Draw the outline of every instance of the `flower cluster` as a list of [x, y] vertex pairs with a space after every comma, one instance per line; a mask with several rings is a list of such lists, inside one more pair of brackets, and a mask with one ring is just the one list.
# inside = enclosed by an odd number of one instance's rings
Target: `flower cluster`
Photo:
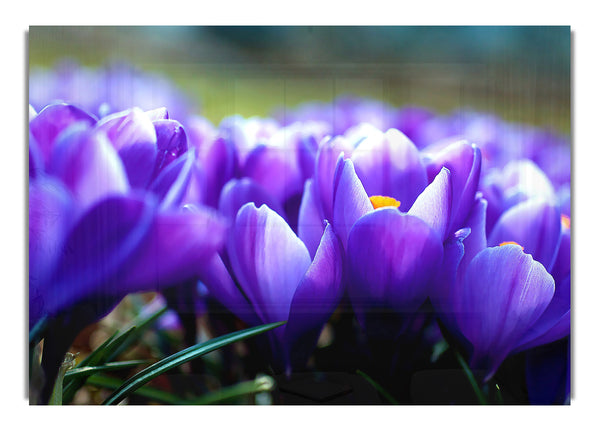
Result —
[[[29, 327], [49, 321], [48, 338], [61, 329], [56, 356], [46, 369], [54, 368], [80, 329], [106, 314], [128, 293], [144, 291], [199, 295], [198, 285], [207, 290], [206, 296], [248, 325], [287, 321], [262, 339], [261, 350], [275, 372], [289, 373], [315, 366], [312, 357], [325, 325], [339, 328], [334, 344], [342, 339], [341, 321], [346, 317], [354, 334], [338, 352], [338, 363], [353, 354], [386, 366], [381, 378], [414, 366], [414, 351], [429, 352], [442, 341], [463, 354], [483, 385], [492, 379], [508, 357], [568, 338], [570, 331], [570, 153], [566, 139], [549, 131], [507, 123], [488, 115], [460, 112], [443, 116], [417, 106], [397, 109], [376, 101], [342, 97], [331, 104], [311, 104], [272, 118], [229, 117], [216, 127], [202, 117], [171, 119], [171, 108], [104, 110], [96, 99], [92, 110], [72, 101], [29, 106]], [[539, 353], [527, 356], [530, 402], [539, 387]], [[563, 383], [561, 394], [554, 388], [550, 402], [564, 402], [569, 385]], [[398, 360], [397, 346], [412, 346], [413, 352], [399, 352], [408, 360]], [[567, 368], [568, 357], [558, 367]]]

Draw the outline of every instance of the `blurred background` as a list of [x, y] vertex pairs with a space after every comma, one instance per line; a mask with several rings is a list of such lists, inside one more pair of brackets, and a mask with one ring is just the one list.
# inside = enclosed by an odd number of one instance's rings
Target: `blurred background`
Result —
[[157, 73], [172, 81], [189, 101], [193, 112], [204, 116], [216, 125], [225, 117], [236, 114], [266, 116], [292, 109], [305, 102], [314, 101], [330, 102], [343, 95], [358, 95], [381, 100], [395, 106], [420, 105], [443, 114], [458, 110], [474, 109], [496, 114], [505, 120], [549, 127], [563, 133], [570, 133], [571, 118], [570, 103], [571, 32], [569, 26], [475, 27], [385, 27], [304, 26], [294, 27], [259, 26], [243, 27], [108, 27], [29, 27], [29, 52], [30, 78], [69, 59], [78, 65], [93, 68], [124, 61], [145, 72]]

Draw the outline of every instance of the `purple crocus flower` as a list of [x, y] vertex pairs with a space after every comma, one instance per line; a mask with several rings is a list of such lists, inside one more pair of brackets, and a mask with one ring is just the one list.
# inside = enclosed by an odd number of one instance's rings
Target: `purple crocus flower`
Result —
[[[198, 277], [203, 262], [209, 260], [223, 245], [227, 225], [216, 212], [203, 208], [193, 213], [180, 211], [177, 204], [185, 191], [186, 169], [194, 154], [183, 153], [173, 160], [173, 152], [181, 152], [181, 132], [178, 125], [162, 118], [152, 123], [147, 115], [135, 109], [99, 122], [85, 112], [66, 104], [46, 106], [31, 122], [30, 165], [37, 166], [30, 178], [29, 195], [30, 305], [29, 312], [30, 328], [45, 318], [48, 325], [44, 364], [50, 384], [65, 351], [81, 328], [105, 315], [128, 293], [160, 289]], [[134, 148], [143, 153], [153, 144], [155, 158], [136, 168], [142, 170], [150, 168], [151, 176], [136, 171], [135, 164], [126, 164]], [[134, 187], [129, 179], [145, 179]]]
[[[466, 348], [471, 356], [471, 366], [483, 372], [485, 380], [489, 379], [509, 354], [559, 339], [569, 334], [570, 306], [570, 271], [567, 232], [563, 233], [565, 240], [558, 260], [561, 234], [560, 217], [555, 207], [543, 201], [526, 201], [505, 213], [495, 227], [490, 238], [486, 239], [485, 217], [487, 201], [479, 197], [467, 220], [467, 228], [457, 231], [452, 239], [446, 241], [444, 249], [444, 263], [430, 296], [435, 309], [439, 312], [443, 323]], [[549, 270], [558, 263], [559, 268], [551, 274]]]
[[[214, 259], [210, 267], [201, 278], [213, 295], [235, 314], [249, 324], [267, 323], [287, 320], [287, 324], [269, 334], [274, 366], [289, 371], [293, 368], [303, 367], [315, 345], [321, 329], [333, 312], [341, 296], [342, 259], [340, 243], [331, 226], [327, 224], [314, 258], [311, 258], [305, 245], [296, 235], [282, 217], [265, 205], [258, 208], [252, 202], [240, 207], [227, 242], [227, 258], [231, 267], [230, 276], [221, 258]], [[237, 281], [237, 288], [231, 277]]]
[[484, 175], [480, 184], [480, 189], [488, 203], [488, 210], [486, 218], [486, 223], [489, 235], [501, 214], [518, 204], [532, 198], [537, 198], [549, 201], [558, 201], [554, 188], [548, 177], [535, 163], [528, 159], [512, 160], [501, 169], [491, 169]]
[[378, 196], [369, 198], [356, 173], [351, 160], [340, 157], [336, 168], [333, 217], [333, 227], [340, 237], [347, 253], [348, 269], [349, 295], [358, 318], [364, 323], [365, 314], [387, 307], [400, 313], [414, 313], [426, 300], [428, 293], [428, 285], [441, 263], [443, 251], [442, 240], [450, 219], [452, 199], [451, 176], [448, 169], [443, 168], [433, 181], [417, 198], [407, 212], [400, 212], [398, 202], [391, 198]]

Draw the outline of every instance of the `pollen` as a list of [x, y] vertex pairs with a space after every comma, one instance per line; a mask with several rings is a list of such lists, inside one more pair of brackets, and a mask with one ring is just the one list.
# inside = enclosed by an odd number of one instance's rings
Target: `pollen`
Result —
[[376, 209], [386, 207], [390, 207], [399, 208], [401, 202], [391, 197], [378, 195], [374, 195], [369, 198], [375, 210]]
[[499, 246], [512, 245], [516, 245], [520, 247], [521, 247], [522, 251], [525, 248], [516, 242], [512, 241], [506, 241], [501, 243], [500, 242]]
[[562, 214], [561, 217], [561, 225], [566, 229], [570, 229], [571, 225], [571, 221], [570, 217], [564, 214]]

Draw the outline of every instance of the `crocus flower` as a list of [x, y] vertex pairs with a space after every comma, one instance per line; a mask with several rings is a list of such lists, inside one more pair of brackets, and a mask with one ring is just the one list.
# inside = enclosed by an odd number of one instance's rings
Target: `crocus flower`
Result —
[[240, 207], [227, 241], [227, 257], [231, 267], [231, 275], [237, 281], [238, 289], [232, 280], [222, 260], [218, 257], [212, 261], [211, 266], [201, 278], [213, 295], [236, 315], [249, 324], [268, 323], [287, 320], [285, 325], [270, 334], [273, 363], [275, 367], [289, 371], [293, 368], [304, 366], [316, 342], [322, 328], [334, 310], [341, 296], [342, 261], [340, 244], [331, 226], [327, 224], [315, 256], [311, 258], [305, 245], [296, 235], [282, 217], [265, 205], [258, 208], [252, 202]]
[[557, 201], [555, 190], [547, 175], [532, 161], [528, 159], [519, 159], [507, 163], [503, 169], [490, 169], [482, 178], [480, 188], [484, 198], [488, 201], [488, 207], [486, 219], [488, 234], [495, 225], [501, 214], [518, 204], [532, 198], [537, 198], [549, 201]]
[[[214, 211], [203, 209], [193, 213], [178, 210], [179, 198], [185, 190], [185, 166], [192, 155], [183, 154], [175, 160], [169, 160], [173, 150], [171, 143], [178, 149], [178, 132], [160, 134], [167, 143], [163, 147], [160, 139], [154, 142], [156, 157], [149, 166], [154, 169], [158, 160], [163, 157], [156, 176], [147, 188], [132, 187], [119, 152], [139, 143], [150, 144], [130, 117], [147, 118], [140, 110], [113, 119], [121, 128], [111, 126], [111, 119], [96, 124], [94, 118], [68, 105], [50, 105], [32, 119], [31, 132], [36, 142], [44, 142], [44, 167], [37, 170], [30, 179], [29, 194], [30, 305], [29, 312], [30, 328], [45, 318], [49, 325], [44, 363], [48, 377], [52, 380], [53, 361], [59, 363], [70, 343], [81, 328], [105, 315], [128, 293], [161, 289], [197, 277], [204, 261], [208, 260], [223, 246], [226, 224]], [[158, 122], [157, 129], [178, 130], [170, 123]], [[146, 129], [156, 140], [156, 128], [151, 121]], [[133, 170], [129, 176], [140, 178]]]
[[431, 294], [432, 303], [439, 313], [444, 324], [470, 353], [472, 367], [482, 371], [486, 380], [490, 378], [509, 354], [559, 339], [567, 335], [569, 331], [570, 302], [568, 298], [570, 289], [570, 281], [566, 240], [556, 274], [561, 274], [562, 281], [556, 281], [549, 271], [556, 263], [559, 248], [560, 218], [555, 208], [546, 202], [533, 200], [518, 205], [503, 215], [487, 240], [485, 232], [485, 217], [486, 201], [480, 197], [467, 220], [467, 228], [457, 231], [453, 238], [445, 242], [443, 268]]
[[407, 212], [400, 212], [399, 203], [392, 198], [378, 196], [369, 198], [354, 170], [352, 160], [340, 158], [336, 168], [333, 217], [333, 227], [341, 238], [347, 252], [348, 268], [349, 295], [358, 318], [365, 324], [365, 314], [386, 308], [402, 313], [414, 313], [425, 301], [428, 294], [427, 287], [430, 279], [435, 274], [442, 259], [442, 239], [448, 225], [452, 202], [451, 175], [447, 168], [443, 168], [435, 179], [417, 198]]

